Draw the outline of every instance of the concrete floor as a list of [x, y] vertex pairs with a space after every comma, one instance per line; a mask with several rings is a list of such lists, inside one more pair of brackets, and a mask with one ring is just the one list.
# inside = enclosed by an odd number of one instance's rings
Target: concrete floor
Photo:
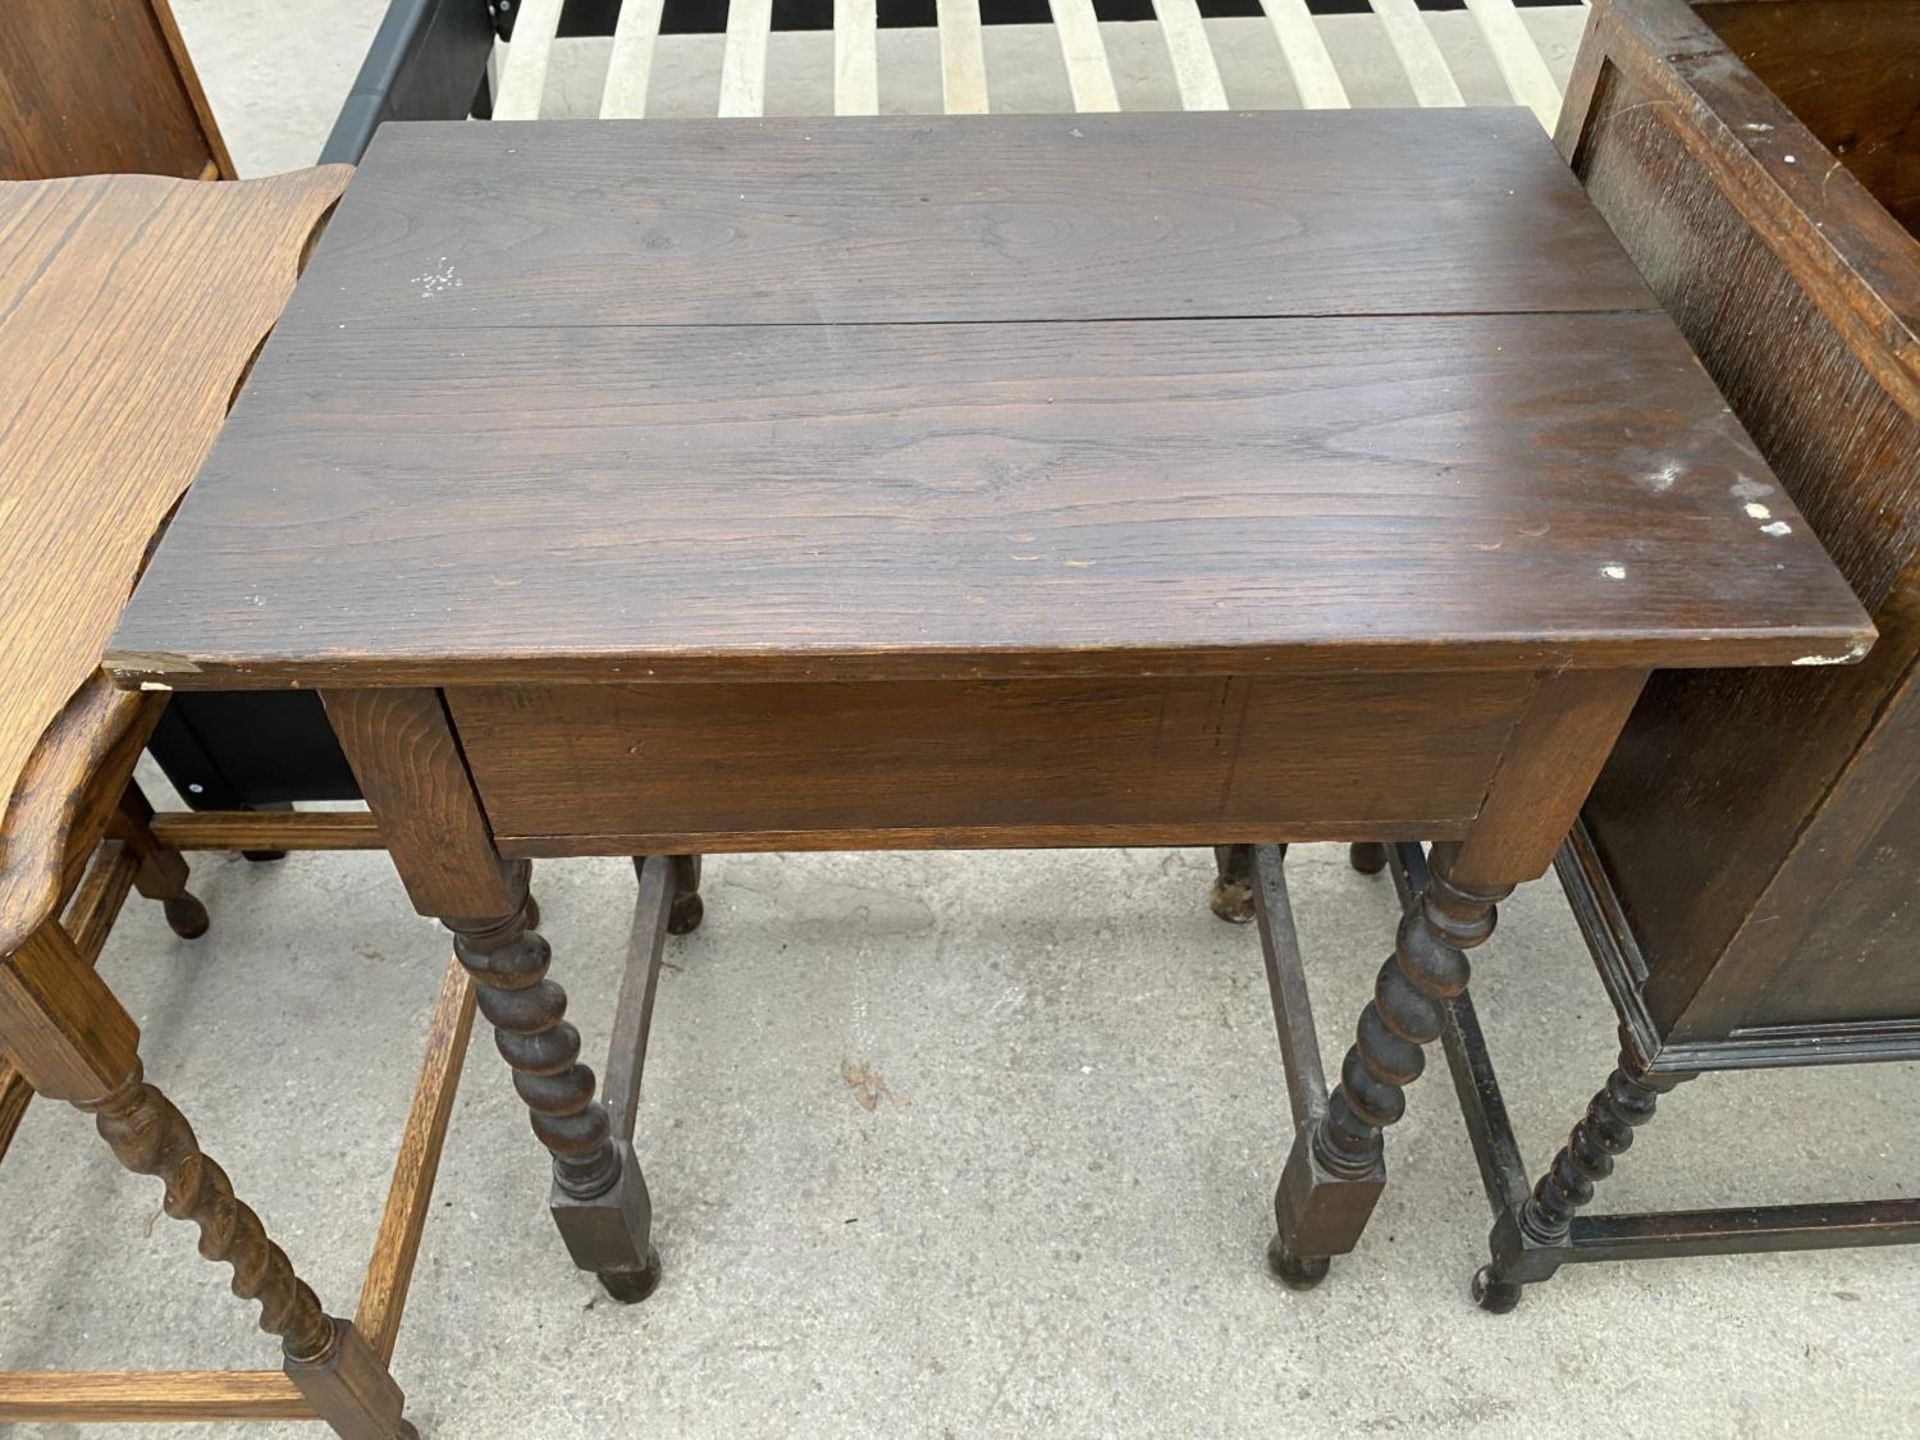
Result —
[[[1262, 1266], [1288, 1113], [1254, 935], [1211, 918], [1203, 852], [1134, 852], [722, 858], [710, 863], [707, 926], [670, 949], [638, 1138], [655, 1200], [666, 1281], [646, 1306], [621, 1308], [569, 1267], [544, 1212], [546, 1164], [488, 1042], [474, 1043], [395, 1365], [422, 1431], [440, 1437], [1338, 1435], [1907, 1436], [1920, 1432], [1920, 1250], [1861, 1251], [1571, 1268], [1503, 1320], [1480, 1315], [1464, 1295], [1488, 1224], [1465, 1134], [1437, 1063], [1388, 1143], [1393, 1179], [1363, 1246], [1315, 1293], [1286, 1292]], [[410, 911], [383, 857], [301, 855], [272, 866], [201, 856], [194, 880], [216, 923], [202, 942], [175, 941], [152, 905], [131, 901], [102, 966], [143, 1026], [149, 1074], [169, 1091], [323, 1299], [348, 1312], [377, 1220], [447, 942]], [[0, 1174], [0, 1368], [261, 1367], [275, 1357], [182, 1225], [161, 1217], [156, 1183], [121, 1172], [78, 1115], [39, 1104]], [[1670, 1098], [1606, 1188], [1602, 1206], [1621, 1209], [1903, 1194], [1919, 1190], [1920, 1067], [1708, 1078]], [[1614, 1059], [1613, 1016], [1551, 880], [1519, 892], [1476, 962], [1476, 994], [1530, 1164], [1543, 1165]], [[378, 0], [296, 7], [259, 0], [173, 0], [243, 170], [301, 164], [315, 152], [382, 7]], [[1389, 886], [1349, 873], [1338, 848], [1299, 847], [1288, 866], [1331, 1069], [1395, 923]], [[633, 886], [621, 862], [543, 863], [535, 876], [556, 960], [592, 1052], [604, 1043]], [[231, 1427], [105, 1427], [87, 1434], [232, 1434]]]

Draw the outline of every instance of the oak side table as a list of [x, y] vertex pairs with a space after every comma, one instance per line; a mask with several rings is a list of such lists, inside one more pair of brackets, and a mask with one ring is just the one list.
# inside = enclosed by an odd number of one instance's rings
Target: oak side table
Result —
[[[1280, 899], [1279, 843], [1429, 841], [1432, 877], [1408, 912], [1330, 1097], [1322, 1093], [1295, 959], [1269, 937], [1269, 970], [1300, 1123], [1277, 1195], [1276, 1269], [1305, 1284], [1356, 1243], [1384, 1179], [1381, 1141], [1511, 887], [1545, 872], [1652, 668], [1842, 663], [1864, 654], [1874, 629], [1790, 502], [1751, 506], [1769, 471], [1526, 111], [1459, 111], [386, 126], [377, 137], [112, 642], [108, 668], [127, 687], [318, 689], [416, 908], [446, 922], [554, 1168], [553, 1212], [574, 1260], [630, 1300], [657, 1283], [648, 1197], [629, 1137], [662, 931], [697, 920], [697, 854], [769, 849], [1256, 844], [1261, 896]], [[640, 963], [626, 977], [604, 1101], [524, 906], [534, 857], [641, 856]]]

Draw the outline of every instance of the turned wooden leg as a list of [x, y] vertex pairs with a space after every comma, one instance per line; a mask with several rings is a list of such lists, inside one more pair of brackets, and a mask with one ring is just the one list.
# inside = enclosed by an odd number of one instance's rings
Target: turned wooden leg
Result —
[[96, 1128], [124, 1167], [162, 1180], [166, 1214], [197, 1225], [201, 1255], [233, 1266], [232, 1292], [261, 1306], [260, 1327], [281, 1339], [286, 1373], [339, 1433], [360, 1440], [412, 1440], [413, 1428], [401, 1417], [405, 1398], [384, 1364], [348, 1322], [329, 1316], [251, 1209], [237, 1198], [225, 1171], [202, 1151], [186, 1119], [158, 1088], [144, 1081], [135, 1023], [55, 922], [47, 922], [0, 965], [0, 1043], [41, 1095], [65, 1100], [95, 1117]]
[[1374, 996], [1365, 1007], [1324, 1115], [1298, 1132], [1274, 1200], [1279, 1231], [1269, 1249], [1270, 1264], [1280, 1279], [1298, 1288], [1313, 1285], [1327, 1273], [1328, 1257], [1350, 1251], [1359, 1240], [1384, 1183], [1383, 1130], [1404, 1114], [1404, 1091], [1424, 1070], [1424, 1046], [1441, 1035], [1444, 1002], [1466, 990], [1469, 969], [1465, 951], [1483, 943], [1494, 930], [1497, 903], [1512, 887], [1471, 891], [1449, 879], [1450, 847], [1435, 847], [1430, 884], [1401, 920], [1393, 954], [1379, 972]]
[[136, 859], [134, 886], [143, 897], [161, 901], [168, 926], [181, 938], [196, 939], [207, 932], [211, 921], [203, 904], [187, 890], [189, 868], [183, 855], [157, 838], [151, 829], [152, 807], [136, 784], [129, 784], [109, 825], [109, 834], [123, 842]]
[[548, 976], [551, 950], [530, 919], [529, 863], [500, 856], [440, 694], [432, 689], [323, 692], [322, 701], [416, 910], [439, 919], [455, 934], [455, 954], [475, 980], [477, 1007], [488, 1021], [539, 1139], [552, 1156], [551, 1212], [576, 1266], [596, 1273], [610, 1294], [627, 1301], [643, 1299], [658, 1283], [661, 1262], [650, 1240], [651, 1204], [631, 1143], [614, 1131], [591, 1069], [579, 1061], [581, 1035], [565, 1018], [567, 996]]
[[1253, 845], [1225, 845], [1212, 847], [1217, 870], [1210, 896], [1210, 908], [1218, 918], [1235, 924], [1248, 924], [1255, 918]]
[[1524, 1203], [1496, 1221], [1490, 1242], [1493, 1260], [1474, 1274], [1471, 1285], [1472, 1297], [1482, 1308], [1499, 1315], [1509, 1312], [1519, 1303], [1524, 1285], [1551, 1278], [1567, 1249], [1574, 1215], [1593, 1199], [1596, 1183], [1613, 1173], [1615, 1157], [1631, 1147], [1635, 1129], [1653, 1117], [1659, 1097], [1692, 1077], [1688, 1072], [1649, 1074], [1629, 1045], [1624, 1044], [1618, 1063]]
[[553, 1157], [552, 1213], [576, 1265], [595, 1272], [613, 1297], [633, 1303], [650, 1295], [660, 1279], [660, 1258], [650, 1242], [651, 1204], [643, 1176], [630, 1144], [614, 1135], [606, 1107], [597, 1100], [594, 1071], [580, 1060], [581, 1036], [565, 1016], [567, 1000], [564, 990], [547, 976], [551, 955], [547, 941], [529, 926], [525, 904], [502, 921], [448, 920], [458, 958], [476, 980], [478, 1009], [494, 1028], [497, 1048], [512, 1070], [514, 1087], [528, 1108], [534, 1132]]
[[668, 932], [676, 936], [690, 933], [700, 925], [704, 914], [704, 906], [699, 891], [702, 867], [700, 855], [678, 855], [672, 857], [675, 889], [668, 921]]
[[1356, 842], [1349, 846], [1349, 861], [1352, 868], [1362, 874], [1373, 875], [1383, 871], [1387, 863], [1386, 846], [1379, 842]]

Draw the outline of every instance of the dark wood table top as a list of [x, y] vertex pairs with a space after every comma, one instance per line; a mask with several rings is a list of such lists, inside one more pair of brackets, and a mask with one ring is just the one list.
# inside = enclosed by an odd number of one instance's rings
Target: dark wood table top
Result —
[[471, 683], [492, 680], [1263, 672], [1372, 665], [1633, 667], [1831, 661], [1859, 653], [1874, 634], [1864, 612], [1527, 113], [1458, 111], [388, 126], [382, 129], [121, 626], [108, 663], [123, 680], [193, 687]]

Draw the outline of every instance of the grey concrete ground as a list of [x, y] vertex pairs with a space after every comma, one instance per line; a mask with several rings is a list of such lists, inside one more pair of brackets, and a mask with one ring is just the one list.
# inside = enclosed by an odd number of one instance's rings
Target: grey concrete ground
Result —
[[[638, 1139], [656, 1203], [666, 1283], [646, 1306], [621, 1308], [568, 1266], [544, 1213], [545, 1163], [487, 1040], [473, 1046], [395, 1366], [424, 1432], [442, 1437], [1347, 1435], [1902, 1436], [1920, 1432], [1920, 1251], [1868, 1251], [1572, 1268], [1504, 1320], [1480, 1315], [1464, 1296], [1488, 1223], [1464, 1132], [1443, 1074], [1419, 1083], [1388, 1147], [1394, 1178], [1363, 1246], [1309, 1295], [1282, 1290], [1261, 1264], [1290, 1123], [1254, 937], [1210, 917], [1203, 852], [724, 858], [711, 862], [707, 927], [670, 949]], [[383, 857], [302, 855], [272, 867], [202, 856], [194, 869], [216, 927], [202, 942], [175, 941], [152, 906], [132, 901], [102, 964], [143, 1025], [148, 1064], [325, 1300], [348, 1311], [377, 1219], [447, 941], [408, 909]], [[0, 1367], [261, 1366], [273, 1356], [182, 1225], [163, 1218], [155, 1182], [123, 1174], [78, 1115], [41, 1104], [0, 1171]], [[1673, 1096], [1607, 1186], [1605, 1205], [1638, 1208], [1916, 1193], [1920, 1066], [1706, 1079]], [[1517, 894], [1476, 964], [1476, 991], [1530, 1164], [1542, 1165], [1613, 1062], [1612, 1016], [1557, 889], [1549, 880]], [[253, 174], [309, 158], [344, 92], [381, 4], [174, 0], [242, 167]], [[1351, 874], [1334, 847], [1300, 847], [1288, 866], [1331, 1069], [1395, 922], [1388, 885]], [[592, 1048], [603, 1044], [633, 883], [620, 862], [543, 863], [535, 876], [556, 961]], [[233, 1433], [229, 1428], [107, 1427], [88, 1434]]]

